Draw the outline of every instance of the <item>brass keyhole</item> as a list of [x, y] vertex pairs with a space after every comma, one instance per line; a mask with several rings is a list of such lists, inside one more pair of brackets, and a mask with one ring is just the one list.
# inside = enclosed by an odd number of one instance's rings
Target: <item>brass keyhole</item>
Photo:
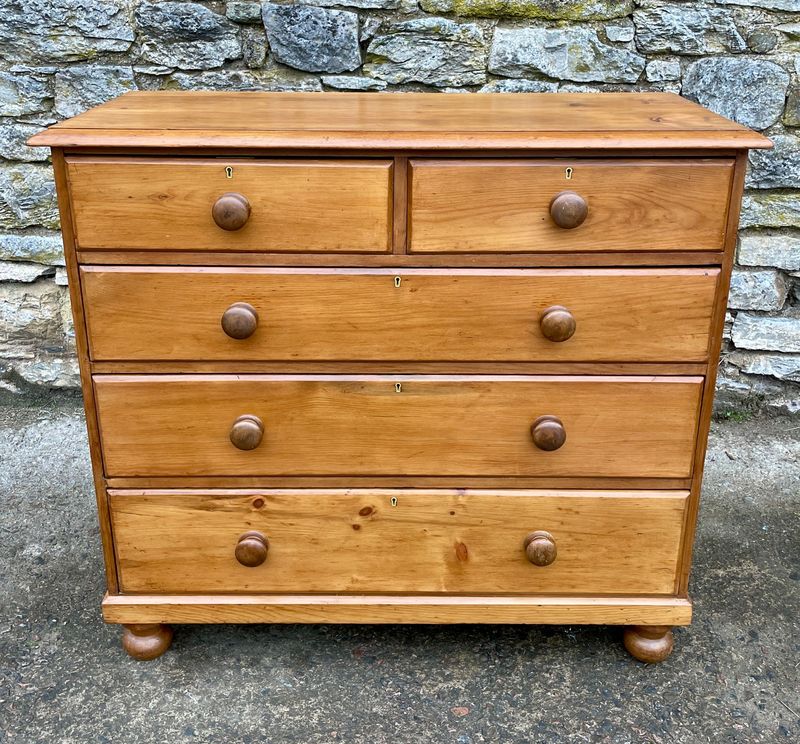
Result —
[[573, 168], [568, 166], [565, 170], [565, 176], [566, 180], [571, 180], [573, 173]]
[[227, 166], [225, 169], [226, 178], [231, 179], [232, 179], [233, 175], [233, 169], [231, 166]]

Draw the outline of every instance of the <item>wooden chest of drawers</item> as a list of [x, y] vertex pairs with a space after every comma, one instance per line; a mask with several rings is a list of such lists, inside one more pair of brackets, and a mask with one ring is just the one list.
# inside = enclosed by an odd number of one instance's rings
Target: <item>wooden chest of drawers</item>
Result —
[[155, 658], [171, 643], [170, 623], [260, 622], [425, 623], [595, 623], [624, 625], [627, 650], [643, 661], [661, 661], [672, 649], [671, 627], [691, 622], [687, 582], [747, 148], [770, 146], [767, 139], [673, 95], [442, 95], [132, 93], [34, 136], [31, 144], [52, 146], [108, 581], [104, 618], [124, 625], [123, 646], [136, 659]]

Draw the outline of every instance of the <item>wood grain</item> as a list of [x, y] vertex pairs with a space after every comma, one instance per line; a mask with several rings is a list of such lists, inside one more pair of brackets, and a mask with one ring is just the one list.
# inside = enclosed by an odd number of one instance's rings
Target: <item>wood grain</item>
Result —
[[[107, 476], [292, 475], [582, 476], [683, 477], [690, 475], [701, 384], [701, 378], [610, 378], [500, 376], [186, 375], [178, 376], [98, 376], [94, 378]], [[542, 452], [532, 444], [529, 427], [540, 415], [558, 415], [567, 430], [567, 444], [555, 452]], [[265, 424], [264, 442], [249, 453], [235, 449], [229, 441], [231, 423], [241, 414], [257, 415]]]
[[[718, 273], [717, 269], [601, 270], [491, 270], [220, 269], [175, 267], [84, 268], [81, 275], [90, 334], [91, 353], [94, 360], [365, 361], [504, 361], [700, 362], [706, 359], [711, 312]], [[544, 310], [553, 305], [565, 305], [576, 320], [577, 330], [569, 340], [558, 343], [546, 339], [540, 324]], [[228, 308], [244, 301], [257, 312], [258, 328], [245, 339], [229, 338], [220, 323]]]
[[[733, 159], [618, 160], [429, 160], [414, 159], [409, 162], [411, 185], [409, 228], [409, 250], [414, 253], [455, 252], [620, 251], [720, 250], [723, 246], [728, 201], [733, 170]], [[588, 202], [588, 217], [578, 228], [566, 230], [555, 224], [550, 215], [551, 199], [566, 189], [574, 191]]]
[[708, 368], [705, 378], [694, 458], [693, 481], [689, 504], [686, 514], [686, 523], [681, 565], [680, 592], [687, 594], [694, 538], [698, 516], [708, 438], [712, 415], [725, 318], [727, 311], [727, 301], [738, 236], [739, 215], [748, 164], [747, 153], [737, 155], [734, 178], [732, 184], [725, 245], [726, 251], [714, 306], [714, 316], [712, 322], [712, 331], [709, 335], [709, 347]]
[[[107, 487], [118, 489], [178, 489], [197, 488], [214, 489], [222, 487], [239, 489], [290, 488], [443, 488], [452, 487], [453, 476], [366, 476], [342, 475], [338, 476], [198, 476], [112, 477], [106, 478]], [[692, 485], [692, 478], [604, 477], [557, 477], [493, 476], [489, 477], [459, 476], [458, 481], [459, 487], [484, 489], [489, 488], [520, 489], [567, 489], [642, 490], [689, 489]]]
[[55, 148], [52, 152], [52, 160], [57, 196], [71, 308], [75, 334], [75, 347], [79, 366], [90, 457], [105, 571], [106, 585], [109, 592], [117, 592], [118, 586], [108, 505], [106, 497], [101, 444], [91, 374], [88, 348], [89, 344], [76, 251], [74, 227], [67, 183], [67, 169], [63, 153]]
[[636, 251], [548, 253], [516, 253], [382, 254], [304, 253], [276, 253], [144, 250], [137, 251], [81, 250], [77, 253], [79, 263], [87, 265], [129, 265], [208, 266], [319, 267], [474, 268], [537, 268], [660, 267], [687, 267], [691, 266], [718, 267], [724, 259], [723, 251]]
[[457, 148], [483, 149], [500, 148], [550, 149], [554, 147], [593, 148], [728, 148], [769, 147], [768, 139], [673, 94], [654, 93], [554, 94], [479, 94], [446, 98], [425, 93], [385, 94], [334, 93], [190, 92], [132, 92], [36, 135], [29, 141], [36, 146], [248, 148], [356, 148], [360, 149]]
[[[498, 373], [544, 375], [560, 374], [573, 375], [658, 375], [694, 376], [706, 374], [706, 363], [586, 362], [413, 362], [403, 362], [403, 374], [494, 374]], [[97, 361], [91, 362], [90, 367], [94, 374], [128, 374], [145, 373], [164, 374], [187, 373], [230, 373], [231, 364], [226, 361], [189, 361], [167, 362], [155, 360], [145, 360], [136, 362], [115, 362]], [[236, 369], [238, 373], [288, 374], [293, 373], [340, 373], [344, 370], [341, 362], [292, 362], [236, 361]], [[397, 362], [372, 362], [348, 361], [345, 368], [348, 374], [367, 374], [396, 373]]]
[[692, 607], [688, 599], [675, 597], [506, 597], [468, 596], [397, 596], [293, 595], [243, 595], [235, 596], [213, 595], [106, 595], [102, 605], [104, 620], [110, 623], [148, 622], [155, 623], [166, 622], [186, 624], [219, 623], [322, 623], [356, 624], [371, 623], [398, 624], [478, 623], [483, 624], [605, 624], [614, 625], [649, 624], [688, 625], [691, 621]]
[[[392, 234], [392, 160], [207, 159], [70, 157], [67, 164], [79, 247], [97, 249], [248, 251], [336, 251], [381, 253], [390, 250]], [[218, 228], [212, 216], [212, 208], [219, 197], [233, 190], [246, 197], [251, 207], [250, 216], [243, 228], [232, 232]], [[232, 178], [226, 176], [226, 168], [231, 168]]]
[[[122, 592], [129, 593], [286, 593], [340, 593], [619, 594], [673, 594], [687, 492], [579, 492], [366, 490], [316, 491], [286, 491], [241, 495], [234, 492], [113, 492], [109, 493]], [[253, 569], [239, 565], [235, 553], [241, 534], [255, 529], [270, 541], [267, 561]], [[535, 528], [549, 531], [558, 546], [557, 559], [547, 567], [530, 565], [523, 540]]]

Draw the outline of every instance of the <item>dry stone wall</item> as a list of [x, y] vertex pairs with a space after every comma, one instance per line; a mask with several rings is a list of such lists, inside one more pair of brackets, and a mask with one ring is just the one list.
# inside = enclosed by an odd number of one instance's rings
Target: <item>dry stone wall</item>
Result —
[[719, 406], [724, 410], [761, 407], [780, 413], [800, 412], [800, 0], [710, 0], [706, 2], [647, 0], [300, 0], [296, 2], [140, 2], [133, 0], [4, 0], [0, 5], [0, 387], [23, 392], [31, 386], [72, 387], [78, 384], [53, 182], [46, 149], [26, 147], [24, 140], [39, 129], [132, 89], [429, 91], [434, 93], [655, 90], [676, 92], [772, 137], [776, 149], [751, 155], [719, 388]]

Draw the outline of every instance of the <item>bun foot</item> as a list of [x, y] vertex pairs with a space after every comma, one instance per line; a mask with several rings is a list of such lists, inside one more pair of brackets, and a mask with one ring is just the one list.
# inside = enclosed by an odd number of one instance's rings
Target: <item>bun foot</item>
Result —
[[132, 624], [123, 626], [122, 646], [129, 656], [140, 661], [146, 661], [154, 659], [162, 655], [170, 647], [173, 636], [173, 630], [171, 626], [162, 624]]
[[666, 659], [671, 653], [673, 649], [673, 635], [671, 626], [628, 626], [624, 628], [623, 638], [624, 646], [631, 655], [638, 660], [647, 663], [657, 663]]

